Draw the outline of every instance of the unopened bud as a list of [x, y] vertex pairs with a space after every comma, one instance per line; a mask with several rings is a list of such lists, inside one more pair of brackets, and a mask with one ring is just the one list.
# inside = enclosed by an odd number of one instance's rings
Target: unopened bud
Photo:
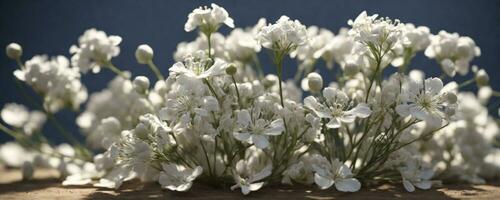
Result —
[[479, 69], [481, 70], [478, 70], [475, 76], [475, 78], [477, 85], [482, 86], [487, 86], [489, 83], [489, 76], [485, 70], [483, 69]]
[[146, 64], [152, 60], [154, 55], [153, 49], [148, 45], [146, 44], [142, 44], [141, 46], [140, 44], [136, 50], [135, 55], [138, 63], [142, 64]]
[[15, 60], [20, 58], [21, 57], [23, 52], [22, 48], [19, 44], [15, 43], [10, 43], [6, 48], [6, 55], [10, 58]]
[[312, 72], [307, 75], [308, 83], [308, 84], [310, 91], [315, 92], [317, 93], [321, 91], [323, 87], [323, 80], [320, 74], [316, 73], [317, 72]]
[[358, 66], [356, 64], [352, 63], [346, 63], [346, 65], [344, 67], [344, 71], [345, 75], [349, 76], [353, 76], [359, 72]]
[[227, 74], [232, 76], [232, 75], [236, 74], [237, 70], [236, 66], [234, 64], [230, 64], [226, 69], [226, 72]]
[[32, 179], [34, 171], [33, 164], [31, 162], [27, 161], [25, 161], [22, 166], [22, 179], [26, 181], [27, 180], [28, 180]]
[[150, 83], [149, 79], [147, 77], [143, 76], [137, 76], [133, 81], [134, 88], [138, 93], [143, 94], [149, 89]]
[[446, 98], [449, 103], [453, 104], [457, 102], [457, 97], [454, 93], [450, 92], [447, 92], [446, 94]]

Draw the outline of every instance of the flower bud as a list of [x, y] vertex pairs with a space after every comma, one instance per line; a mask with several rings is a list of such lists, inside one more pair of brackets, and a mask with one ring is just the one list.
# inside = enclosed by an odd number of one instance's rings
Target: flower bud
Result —
[[447, 92], [446, 94], [446, 98], [449, 103], [453, 104], [457, 102], [457, 97], [454, 93], [450, 92]]
[[134, 88], [138, 93], [143, 94], [149, 89], [150, 83], [149, 79], [147, 77], [143, 76], [137, 76], [133, 81]]
[[139, 45], [136, 50], [135, 55], [136, 58], [138, 63], [142, 64], [146, 64], [152, 60], [154, 55], [153, 49], [148, 45], [146, 44], [141, 44], [143, 45]]
[[262, 81], [263, 86], [266, 88], [268, 88], [276, 84], [279, 80], [277, 76], [272, 74], [268, 74], [270, 75], [266, 75]]
[[22, 55], [23, 51], [21, 46], [19, 44], [15, 43], [10, 43], [6, 48], [6, 54], [9, 58], [14, 59], [19, 59]]
[[230, 64], [226, 69], [226, 72], [227, 74], [232, 76], [232, 75], [236, 74], [237, 70], [236, 66], [234, 64]]
[[320, 74], [316, 73], [317, 72], [312, 72], [307, 75], [308, 83], [308, 84], [310, 91], [317, 93], [321, 91], [323, 87], [323, 80]]
[[353, 76], [359, 72], [358, 66], [356, 64], [352, 63], [346, 63], [344, 67], [344, 71], [345, 75], [349, 76]]
[[489, 76], [485, 70], [483, 69], [479, 69], [481, 70], [478, 70], [475, 76], [475, 78], [477, 85], [482, 86], [487, 86], [489, 83]]

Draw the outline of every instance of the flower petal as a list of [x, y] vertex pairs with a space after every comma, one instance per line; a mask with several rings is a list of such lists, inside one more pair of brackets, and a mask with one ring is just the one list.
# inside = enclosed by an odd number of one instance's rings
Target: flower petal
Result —
[[331, 187], [334, 183], [334, 180], [327, 178], [324, 177], [319, 175], [320, 174], [315, 173], [314, 178], [315, 183], [321, 188], [319, 189], [327, 189]]
[[360, 190], [361, 184], [357, 179], [353, 178], [349, 178], [345, 179], [335, 180], [335, 186], [337, 190], [344, 192], [355, 192]]

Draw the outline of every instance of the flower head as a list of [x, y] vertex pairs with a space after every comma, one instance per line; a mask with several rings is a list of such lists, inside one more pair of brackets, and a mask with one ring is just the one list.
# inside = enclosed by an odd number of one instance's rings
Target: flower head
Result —
[[395, 107], [398, 114], [404, 117], [409, 116], [409, 115], [419, 120], [425, 121], [430, 127], [437, 128], [441, 126], [442, 120], [448, 116], [451, 110], [455, 110], [455, 103], [448, 102], [447, 95], [455, 95], [452, 93], [448, 93], [443, 90], [443, 84], [440, 78], [427, 78], [424, 82], [418, 81], [410, 81], [407, 91], [403, 96], [403, 103]]
[[263, 149], [267, 148], [270, 144], [267, 136], [273, 136], [280, 135], [284, 130], [284, 124], [283, 119], [269, 119], [259, 118], [260, 113], [254, 112], [250, 112], [247, 110], [241, 110], [237, 112], [237, 117], [238, 131], [233, 132], [233, 136], [238, 140], [251, 144], [255, 144], [257, 148]]
[[330, 162], [323, 157], [324, 161], [319, 164], [313, 165], [315, 173], [314, 178], [315, 183], [322, 189], [327, 189], [334, 185], [335, 185], [336, 189], [343, 192], [355, 192], [359, 190], [361, 186], [360, 182], [356, 179], [353, 176], [350, 169], [346, 165], [342, 163], [337, 159]]
[[95, 73], [99, 72], [101, 67], [107, 65], [111, 58], [116, 57], [120, 53], [120, 49], [118, 45], [122, 42], [122, 37], [113, 35], [108, 36], [105, 32], [92, 28], [85, 31], [83, 35], [79, 37], [79, 42], [78, 46], [74, 45], [70, 47], [70, 53], [73, 54], [71, 61], [72, 66], [76, 67], [83, 73], [87, 73], [90, 69]]
[[262, 27], [257, 37], [261, 45], [266, 48], [271, 49], [275, 51], [283, 51], [288, 53], [294, 50], [299, 46], [305, 44], [307, 40], [307, 31], [305, 26], [301, 24], [298, 20], [292, 21], [286, 16], [281, 16], [279, 20], [274, 24], [269, 24], [268, 26]]
[[328, 87], [323, 90], [324, 101], [320, 101], [316, 98], [312, 96], [306, 97], [304, 100], [304, 106], [312, 111], [316, 115], [321, 118], [325, 119], [329, 119], [329, 123], [325, 125], [329, 128], [340, 128], [342, 123], [353, 123], [357, 117], [362, 118], [368, 117], [371, 113], [371, 111], [367, 104], [360, 103], [354, 107], [350, 104], [349, 98], [344, 92], [337, 89], [330, 87]]
[[162, 170], [160, 173], [159, 180], [158, 180], [163, 189], [168, 189], [174, 191], [184, 192], [190, 189], [194, 180], [200, 175], [201, 175], [203, 171], [202, 167], [198, 166], [193, 169], [188, 168], [184, 166], [176, 164], [170, 164], [162, 163]]
[[190, 32], [199, 27], [201, 32], [207, 35], [217, 31], [221, 24], [224, 24], [231, 28], [234, 28], [234, 22], [232, 18], [228, 14], [226, 10], [216, 4], [212, 3], [211, 6], [213, 8], [204, 7], [196, 8], [188, 15], [188, 19], [184, 27], [185, 32]]

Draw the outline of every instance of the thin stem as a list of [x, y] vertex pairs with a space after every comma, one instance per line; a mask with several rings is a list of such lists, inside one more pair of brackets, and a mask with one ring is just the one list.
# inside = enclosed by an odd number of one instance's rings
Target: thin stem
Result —
[[211, 49], [211, 33], [207, 34], [206, 34], [208, 46], [208, 54], [209, 58], [211, 58], [213, 60]]
[[209, 87], [209, 89], [211, 92], [215, 97], [218, 101], [219, 103], [223, 103], [219, 101], [221, 100], [220, 99], [219, 97], [212, 86], [208, 80], [209, 79], [204, 79], [205, 84]]
[[124, 78], [124, 79], [128, 79], [128, 77], [124, 72], [119, 69], [113, 64], [112, 64], [110, 60], [106, 65], [106, 67], [118, 75]]
[[151, 60], [147, 63], [149, 67], [154, 73], [158, 79], [159, 80], [165, 80], [164, 76], [162, 74], [158, 68], [157, 67], [152, 60]]
[[373, 74], [370, 78], [369, 84], [365, 99], [365, 102], [368, 102], [368, 97], [369, 99], [371, 89], [375, 78], [378, 73], [381, 63], [381, 58], [379, 58], [376, 60], [377, 64], [375, 71], [374, 70]]
[[231, 75], [232, 80], [235, 87], [236, 92], [238, 100], [238, 103], [241, 110], [242, 106], [239, 90], [236, 82], [236, 81], [233, 75]]

